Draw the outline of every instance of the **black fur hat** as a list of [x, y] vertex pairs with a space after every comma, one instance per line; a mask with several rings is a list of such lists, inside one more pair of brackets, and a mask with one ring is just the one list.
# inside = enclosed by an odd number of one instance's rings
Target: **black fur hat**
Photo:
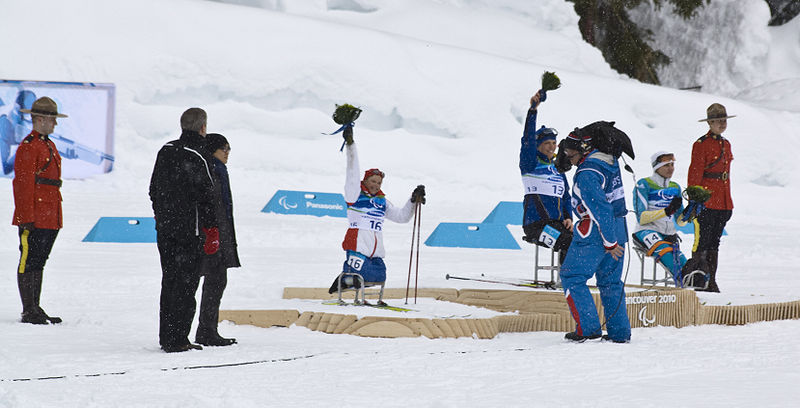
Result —
[[625, 133], [614, 126], [614, 122], [598, 121], [581, 128], [577, 128], [561, 141], [555, 163], [556, 168], [559, 172], [564, 173], [570, 170], [572, 165], [566, 155], [565, 150], [568, 149], [575, 150], [585, 154], [594, 149], [612, 155], [617, 159], [624, 153], [633, 159], [634, 155], [633, 147], [629, 138]]
[[600, 151], [612, 155], [617, 159], [624, 153], [634, 160], [635, 154], [629, 137], [622, 131], [614, 126], [615, 122], [598, 121], [582, 128], [574, 130], [566, 140], [573, 139], [572, 144], [583, 142]]

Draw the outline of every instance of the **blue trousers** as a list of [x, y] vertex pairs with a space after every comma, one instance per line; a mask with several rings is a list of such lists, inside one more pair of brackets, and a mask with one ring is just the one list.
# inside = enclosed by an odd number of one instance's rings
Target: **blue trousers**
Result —
[[633, 234], [636, 240], [649, 250], [651, 250], [652, 256], [668, 270], [672, 273], [673, 277], [676, 281], [676, 284], [680, 287], [682, 278], [681, 271], [687, 261], [685, 256], [680, 251], [679, 246], [676, 254], [675, 249], [672, 243], [664, 239], [665, 235], [652, 230], [642, 230]]
[[569, 308], [576, 323], [576, 334], [586, 336], [603, 334], [596, 307], [592, 296], [586, 282], [595, 275], [599, 290], [606, 321], [606, 329], [610, 338], [619, 341], [626, 341], [630, 339], [631, 331], [627, 313], [624, 289], [624, 285], [621, 279], [624, 264], [623, 258], [615, 261], [611, 255], [606, 253], [602, 244], [582, 240], [572, 243], [560, 272], [563, 287]]
[[[348, 259], [343, 264], [342, 272], [357, 273], [361, 275], [365, 282], [385, 282], [386, 278], [386, 267], [382, 258], [375, 257], [373, 258], [368, 257], [354, 251], [348, 251], [347, 254]], [[350, 265], [348, 261], [353, 252], [358, 255], [363, 256], [363, 260], [360, 266], [360, 270], [356, 270], [353, 266]], [[354, 265], [358, 265], [356, 262]]]

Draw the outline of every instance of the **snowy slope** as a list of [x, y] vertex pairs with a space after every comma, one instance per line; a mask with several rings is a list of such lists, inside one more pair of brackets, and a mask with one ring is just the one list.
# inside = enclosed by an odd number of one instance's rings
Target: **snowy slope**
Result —
[[[767, 3], [761, 0], [712, 0], [697, 10], [692, 18], [685, 20], [672, 14], [672, 6], [668, 4], [658, 8], [652, 1], [643, 2], [628, 14], [639, 26], [653, 31], [652, 45], [671, 58], [672, 63], [659, 69], [658, 75], [664, 85], [677, 88], [701, 86], [704, 92], [722, 94], [753, 102], [779, 100], [783, 103], [766, 104], [769, 108], [798, 111], [796, 92], [785, 92], [789, 89], [797, 89], [796, 78], [800, 77], [800, 22], [795, 19], [781, 26], [768, 27], [770, 12]], [[768, 95], [750, 92], [751, 88], [772, 89]]]
[[[556, 70], [564, 83], [541, 108], [540, 121], [563, 132], [599, 119], [613, 120], [633, 138], [638, 158], [631, 163], [640, 178], [650, 174], [647, 159], [655, 150], [674, 150], [679, 160], [675, 178], [684, 185], [691, 143], [706, 130], [700, 120], [709, 104], [719, 100], [733, 115], [727, 134], [734, 146], [733, 184], [736, 209], [720, 252], [720, 294], [700, 294], [706, 304], [743, 304], [800, 300], [800, 281], [792, 229], [800, 226], [800, 216], [785, 205], [799, 197], [796, 159], [800, 113], [762, 102], [771, 94], [796, 99], [796, 82], [738, 99], [643, 85], [613, 73], [594, 49], [581, 41], [572, 7], [562, 1], [490, 1], [244, 0], [231, 4], [198, 0], [155, 1], [47, 0], [28, 2], [0, 0], [0, 35], [9, 39], [0, 58], [0, 78], [108, 82], [117, 84], [117, 159], [113, 173], [91, 179], [66, 181], [63, 188], [65, 221], [47, 268], [42, 302], [45, 309], [66, 319], [61, 327], [32, 327], [18, 324], [19, 302], [13, 273], [18, 257], [15, 228], [0, 229], [5, 246], [0, 247], [0, 324], [0, 406], [318, 406], [322, 405], [437, 406], [666, 406], [780, 406], [797, 399], [797, 320], [746, 326], [636, 329], [630, 346], [562, 344], [560, 333], [504, 334], [493, 340], [366, 339], [315, 333], [302, 328], [262, 329], [223, 324], [220, 331], [241, 341], [236, 347], [170, 355], [159, 352], [156, 338], [160, 269], [155, 246], [80, 243], [99, 216], [150, 216], [147, 185], [157, 149], [178, 134], [178, 115], [190, 105], [208, 110], [210, 130], [226, 134], [232, 145], [230, 169], [243, 268], [231, 271], [222, 308], [306, 308], [308, 303], [280, 299], [283, 286], [328, 286], [343, 258], [339, 245], [346, 225], [342, 219], [283, 216], [258, 212], [277, 188], [339, 192], [345, 180], [339, 137], [320, 134], [336, 129], [330, 117], [335, 103], [350, 102], [365, 109], [355, 131], [363, 167], [381, 167], [387, 174], [384, 190], [392, 201], [402, 202], [419, 182], [428, 186], [428, 202], [423, 215], [423, 238], [442, 221], [478, 222], [501, 200], [522, 200], [517, 161], [524, 111], [543, 70]], [[529, 245], [518, 252], [423, 247], [419, 284], [428, 287], [490, 287], [444, 280], [445, 273], [529, 277], [533, 255]], [[386, 231], [389, 287], [404, 287], [411, 227], [391, 224]], [[0, 213], [12, 215], [11, 180], [0, 179]], [[165, 369], [246, 362], [244, 366], [161, 371]], [[63, 380], [13, 382], [8, 379], [65, 376]], [[775, 73], [786, 60], [775, 55], [765, 69]], [[627, 282], [638, 283], [638, 264], [633, 261]], [[480, 313], [447, 308], [436, 313]], [[27, 16], [35, 16], [37, 29], [32, 31]], [[725, 390], [711, 396], [702, 387]]]

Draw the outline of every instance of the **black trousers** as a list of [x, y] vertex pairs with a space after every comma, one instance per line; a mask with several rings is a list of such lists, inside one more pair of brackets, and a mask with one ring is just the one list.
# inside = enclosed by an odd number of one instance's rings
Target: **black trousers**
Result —
[[199, 267], [202, 255], [202, 248], [198, 241], [186, 242], [159, 238], [157, 242], [159, 251], [162, 269], [162, 283], [160, 299], [160, 315], [159, 340], [162, 347], [179, 346], [190, 343], [188, 338], [196, 308], [195, 296], [199, 283], [200, 276]]
[[20, 258], [17, 271], [18, 286], [23, 308], [23, 314], [38, 312], [43, 276], [43, 270], [58, 234], [60, 230], [42, 229], [36, 229], [24, 230], [19, 227], [20, 251]]
[[223, 266], [221, 254], [213, 256], [205, 256], [201, 262], [201, 274], [203, 277], [203, 281], [200, 310], [199, 315], [199, 322], [197, 330], [198, 335], [209, 335], [218, 334], [219, 309], [223, 293], [227, 285], [227, 268]]
[[699, 229], [699, 234], [696, 238], [695, 245], [692, 252], [697, 252], [707, 250], [714, 251], [718, 251], [722, 234], [725, 226], [732, 216], [732, 210], [716, 210], [705, 208], [696, 219]]

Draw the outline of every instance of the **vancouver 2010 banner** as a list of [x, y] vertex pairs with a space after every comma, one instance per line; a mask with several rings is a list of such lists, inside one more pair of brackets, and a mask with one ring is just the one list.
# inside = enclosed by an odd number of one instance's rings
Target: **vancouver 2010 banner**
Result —
[[13, 177], [15, 154], [19, 145], [32, 130], [31, 114], [21, 113], [19, 109], [29, 109], [37, 98], [45, 96], [49, 97], [57, 103], [59, 113], [68, 114], [68, 118], [57, 118], [58, 123], [50, 137], [62, 157], [62, 179], [79, 179], [111, 171], [114, 161], [113, 148], [114, 134], [115, 88], [113, 84], [37, 81], [0, 80], [0, 159], [2, 159], [2, 172], [0, 176], [9, 178]]

